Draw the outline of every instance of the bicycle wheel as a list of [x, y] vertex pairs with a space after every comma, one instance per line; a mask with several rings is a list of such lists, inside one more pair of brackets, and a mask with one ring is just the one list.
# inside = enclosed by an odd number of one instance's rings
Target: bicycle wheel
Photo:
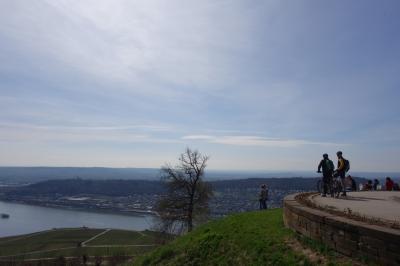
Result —
[[322, 193], [323, 188], [323, 184], [321, 178], [319, 181], [318, 179], [317, 186], [317, 191], [320, 193]]
[[334, 184], [333, 188], [333, 192], [335, 197], [338, 198], [342, 189], [341, 183], [336, 177], [333, 182]]

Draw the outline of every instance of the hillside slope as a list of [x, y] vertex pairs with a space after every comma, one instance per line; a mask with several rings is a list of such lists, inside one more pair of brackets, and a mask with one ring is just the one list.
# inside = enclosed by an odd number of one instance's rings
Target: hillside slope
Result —
[[292, 234], [289, 230], [284, 228], [282, 218], [282, 209], [267, 210], [269, 211], [247, 213], [230, 216], [224, 219], [214, 221], [200, 227], [191, 233], [177, 239], [173, 242], [160, 248], [136, 261], [135, 265], [312, 265], [312, 263], [304, 256], [295, 252], [285, 244], [287, 239], [291, 238]]
[[355, 265], [360, 266], [365, 264], [340, 255], [330, 250], [326, 246], [303, 237], [298, 237], [283, 225], [282, 209], [273, 209], [271, 210], [242, 213], [230, 216], [226, 218], [210, 222], [183, 236], [178, 238], [172, 242], [140, 257], [135, 261], [134, 265], [255, 265], [327, 265], [341, 265], [346, 266]]

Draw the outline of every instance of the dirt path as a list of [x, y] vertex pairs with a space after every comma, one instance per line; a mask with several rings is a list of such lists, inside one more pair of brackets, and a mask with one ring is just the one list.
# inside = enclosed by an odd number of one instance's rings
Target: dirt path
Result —
[[82, 247], [85, 247], [87, 243], [99, 237], [100, 236], [101, 236], [105, 234], [110, 231], [112, 230], [110, 229], [106, 229], [106, 230], [100, 233], [85, 241], [81, 243]]
[[147, 247], [158, 246], [155, 244], [132, 244], [130, 245], [90, 245], [85, 247], [89, 247], [93, 248], [107, 247]]

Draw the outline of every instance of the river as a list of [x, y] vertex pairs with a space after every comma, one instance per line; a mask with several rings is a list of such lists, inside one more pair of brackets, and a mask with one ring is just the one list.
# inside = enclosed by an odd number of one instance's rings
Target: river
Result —
[[11, 216], [7, 219], [0, 218], [0, 237], [10, 236], [31, 233], [54, 228], [77, 227], [85, 226], [91, 228], [107, 228], [133, 230], [140, 230], [151, 229], [154, 220], [154, 216], [148, 215], [137, 215], [137, 216], [108, 213], [104, 213], [81, 211], [34, 206], [16, 203], [0, 202], [0, 213], [5, 213]]

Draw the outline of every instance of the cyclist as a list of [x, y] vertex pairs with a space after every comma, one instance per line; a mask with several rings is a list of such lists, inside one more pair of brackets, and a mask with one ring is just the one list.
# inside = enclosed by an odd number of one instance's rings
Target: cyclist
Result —
[[334, 165], [332, 161], [329, 159], [328, 154], [323, 154], [323, 158], [320, 162], [318, 166], [318, 173], [321, 173], [321, 169], [322, 167], [323, 179], [323, 192], [322, 197], [326, 197], [327, 190], [329, 189], [329, 192], [333, 198], [333, 195], [331, 185], [332, 177], [334, 169]]
[[346, 172], [350, 169], [349, 161], [347, 160], [343, 157], [343, 153], [340, 151], [338, 151], [337, 154], [338, 159], [338, 163], [337, 168], [334, 174], [335, 177], [340, 177], [342, 188], [342, 192], [341, 196], [346, 196], [345, 181], [345, 176]]

